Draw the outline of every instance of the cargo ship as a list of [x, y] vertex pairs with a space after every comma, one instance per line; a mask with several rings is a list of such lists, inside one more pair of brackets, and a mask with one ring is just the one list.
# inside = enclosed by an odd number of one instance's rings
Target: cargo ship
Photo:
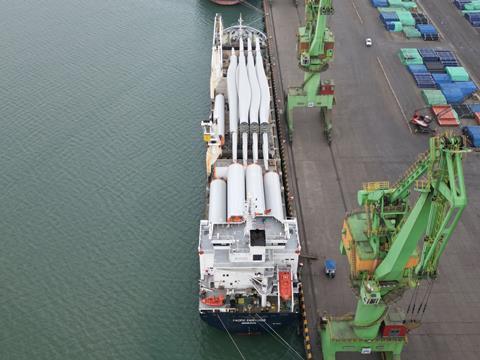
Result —
[[214, 23], [210, 85], [211, 111], [208, 120], [202, 121], [203, 137], [206, 144], [206, 161], [207, 187], [205, 219], [200, 221], [198, 250], [200, 270], [198, 306], [200, 317], [210, 325], [229, 332], [249, 334], [269, 332], [273, 329], [297, 322], [299, 313], [299, 282], [298, 273], [300, 246], [297, 220], [286, 216], [286, 201], [283, 184], [277, 127], [271, 96], [271, 78], [268, 64], [267, 39], [264, 33], [254, 28], [243, 25], [240, 17], [238, 24], [224, 29], [221, 16], [217, 14]]

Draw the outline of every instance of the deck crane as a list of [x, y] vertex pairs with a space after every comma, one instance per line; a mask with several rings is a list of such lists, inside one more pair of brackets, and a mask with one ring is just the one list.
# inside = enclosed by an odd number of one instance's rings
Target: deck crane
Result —
[[334, 103], [334, 84], [332, 80], [321, 80], [320, 73], [324, 71], [328, 68], [328, 63], [333, 60], [334, 50], [334, 37], [332, 32], [327, 26], [327, 16], [333, 14], [334, 10], [332, 4], [332, 0], [305, 0], [305, 26], [299, 27], [297, 37], [297, 55], [300, 68], [305, 72], [303, 84], [298, 87], [290, 87], [288, 90], [287, 104], [288, 108], [287, 119], [289, 134], [289, 139], [292, 140], [294, 128], [293, 120], [293, 109], [299, 107], [313, 107], [320, 108], [322, 120], [324, 124], [324, 132], [329, 144], [331, 141], [331, 134], [332, 128], [331, 113]]
[[[322, 316], [320, 320], [320, 332], [324, 360], [334, 360], [336, 352], [360, 352], [365, 354], [382, 352], [388, 360], [399, 360], [402, 349], [407, 341], [407, 334], [409, 330], [419, 325], [419, 319], [412, 319], [423, 315], [437, 272], [439, 261], [467, 203], [462, 164], [462, 159], [467, 151], [466, 138], [458, 135], [443, 135], [430, 138], [428, 151], [420, 155], [418, 159], [398, 182], [392, 186], [387, 182], [366, 183], [356, 196], [361, 209], [347, 214], [344, 220], [340, 248], [341, 253], [347, 255], [350, 267], [350, 280], [358, 301], [355, 314], [341, 317]], [[415, 293], [423, 279], [427, 285], [421, 303], [410, 305], [406, 313], [392, 306], [411, 287]]]

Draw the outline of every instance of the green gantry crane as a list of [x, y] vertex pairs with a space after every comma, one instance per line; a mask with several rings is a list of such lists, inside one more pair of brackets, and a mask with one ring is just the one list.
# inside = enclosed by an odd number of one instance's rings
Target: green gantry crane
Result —
[[[340, 248], [341, 253], [348, 256], [352, 287], [358, 298], [355, 314], [341, 317], [323, 316], [320, 320], [320, 332], [324, 360], [334, 360], [337, 352], [383, 353], [385, 359], [399, 360], [402, 349], [407, 341], [407, 334], [409, 330], [418, 326], [425, 310], [437, 272], [439, 261], [467, 203], [462, 163], [467, 148], [464, 136], [442, 135], [430, 138], [429, 150], [420, 156], [397, 183], [392, 186], [387, 182], [366, 183], [358, 193], [359, 210], [347, 214], [344, 220]], [[406, 312], [392, 306], [411, 287], [415, 293], [423, 279], [428, 285], [418, 298], [422, 299], [420, 304], [416, 304], [417, 296], [413, 297]]]
[[297, 37], [297, 52], [300, 68], [305, 72], [303, 84], [299, 87], [290, 87], [288, 90], [287, 104], [288, 108], [287, 119], [289, 134], [289, 139], [292, 140], [294, 128], [293, 119], [293, 110], [297, 107], [316, 107], [321, 109], [321, 117], [324, 124], [324, 129], [325, 135], [329, 143], [331, 142], [331, 136], [332, 126], [331, 113], [334, 103], [334, 83], [330, 80], [320, 80], [320, 73], [328, 68], [328, 63], [333, 60], [334, 50], [334, 37], [332, 32], [327, 26], [327, 16], [333, 14], [332, 0], [305, 0], [305, 17], [306, 23], [304, 27], [299, 27]]

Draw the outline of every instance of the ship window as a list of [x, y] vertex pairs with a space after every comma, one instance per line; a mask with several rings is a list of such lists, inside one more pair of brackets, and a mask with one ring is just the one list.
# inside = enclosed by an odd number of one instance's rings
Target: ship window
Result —
[[262, 261], [262, 255], [260, 254], [254, 254], [253, 257], [253, 261]]
[[250, 231], [250, 245], [253, 246], [266, 246], [266, 243], [265, 230], [259, 230], [255, 229]]

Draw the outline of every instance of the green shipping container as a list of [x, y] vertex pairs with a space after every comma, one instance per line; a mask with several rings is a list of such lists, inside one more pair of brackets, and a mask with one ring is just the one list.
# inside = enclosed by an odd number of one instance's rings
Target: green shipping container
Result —
[[393, 12], [400, 11], [404, 11], [406, 10], [400, 7], [379, 7], [376, 9], [380, 12]]
[[450, 77], [452, 81], [469, 81], [469, 76], [467, 71], [462, 67], [453, 67], [448, 66], [444, 68], [446, 69], [445, 70]]
[[464, 9], [467, 10], [480, 10], [480, 2], [472, 2], [464, 5]]
[[422, 96], [427, 105], [442, 105], [447, 104], [446, 98], [440, 90], [433, 90], [425, 89], [423, 90], [422, 91]]
[[403, 26], [403, 31], [404, 35], [408, 38], [419, 38], [421, 37], [421, 33], [413, 26]]
[[423, 64], [423, 60], [421, 56], [416, 48], [402, 48], [401, 50], [400, 48], [399, 56], [403, 65], [411, 65], [416, 64], [418, 65]]
[[397, 11], [397, 16], [399, 17], [399, 21], [403, 24], [401, 25], [414, 26], [415, 26], [416, 23], [415, 20], [411, 14], [412, 13], [406, 12]]
[[400, 21], [396, 22], [398, 21], [394, 22], [393, 21], [394, 27], [393, 33], [394, 32], [401, 32], [403, 29], [402, 23]]
[[417, 4], [415, 2], [409, 1], [404, 1], [398, 5], [402, 7], [402, 8], [409, 9], [407, 10], [417, 9]]

